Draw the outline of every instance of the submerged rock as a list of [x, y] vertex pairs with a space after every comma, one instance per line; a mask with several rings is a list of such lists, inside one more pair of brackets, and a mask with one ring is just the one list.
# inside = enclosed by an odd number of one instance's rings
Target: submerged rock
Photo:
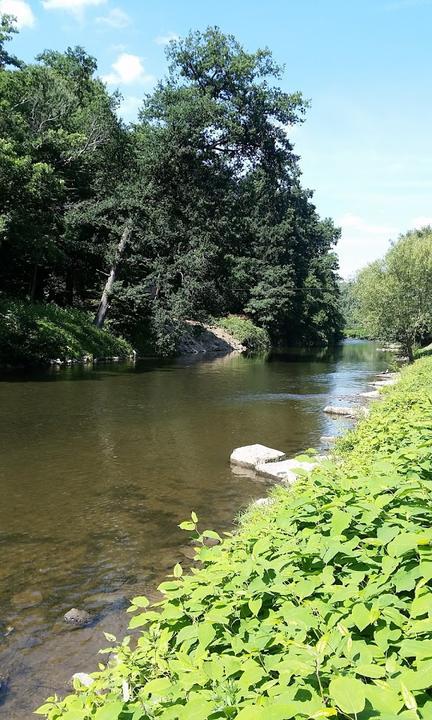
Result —
[[333, 444], [336, 442], [337, 438], [337, 436], [328, 436], [324, 435], [320, 437], [320, 442], [328, 445]]
[[21, 592], [16, 594], [11, 598], [11, 602], [15, 607], [16, 609], [21, 610], [26, 609], [37, 606], [41, 604], [43, 600], [43, 596], [41, 592], [37, 590], [25, 590]]
[[233, 464], [248, 468], [255, 468], [257, 464], [268, 463], [284, 460], [286, 456], [285, 453], [275, 449], [270, 448], [260, 444], [255, 444], [253, 445], [245, 446], [234, 449], [230, 457], [230, 462]]
[[86, 611], [75, 608], [73, 608], [64, 615], [64, 621], [70, 625], [78, 627], [82, 627], [90, 623], [92, 619], [90, 614]]

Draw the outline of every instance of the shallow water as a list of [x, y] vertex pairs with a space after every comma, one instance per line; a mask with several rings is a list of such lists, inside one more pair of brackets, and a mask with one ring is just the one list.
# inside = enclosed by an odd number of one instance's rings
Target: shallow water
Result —
[[[101, 631], [123, 633], [127, 620], [123, 609], [133, 595], [153, 592], [161, 578], [188, 555], [187, 536], [176, 526], [195, 509], [203, 526], [224, 530], [231, 529], [235, 515], [252, 500], [264, 495], [269, 487], [260, 479], [232, 473], [227, 459], [235, 446], [260, 442], [292, 454], [319, 445], [319, 436], [336, 434], [347, 422], [324, 415], [323, 407], [338, 400], [347, 405], [377, 372], [388, 366], [390, 357], [368, 342], [346, 342], [336, 353], [314, 357], [290, 353], [266, 359], [231, 356], [198, 362], [186, 359], [170, 362], [50, 370], [42, 373], [5, 375], [0, 378], [0, 550], [0, 676], [8, 677], [7, 692], [0, 692], [0, 716], [13, 720], [30, 719], [32, 711], [48, 694], [65, 692], [72, 673], [96, 668], [98, 649], [106, 643]], [[63, 614], [72, 607], [85, 608], [95, 617], [92, 626], [71, 631], [62, 620]]]

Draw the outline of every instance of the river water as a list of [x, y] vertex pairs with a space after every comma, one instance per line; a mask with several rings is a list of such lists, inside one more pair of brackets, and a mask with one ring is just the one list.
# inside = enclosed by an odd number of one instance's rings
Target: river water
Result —
[[[344, 421], [325, 416], [321, 409], [330, 402], [350, 403], [377, 371], [387, 368], [390, 357], [368, 342], [347, 342], [333, 354], [312, 357], [293, 353], [264, 358], [233, 356], [197, 361], [185, 359], [161, 363], [55, 369], [41, 373], [4, 375], [0, 378], [0, 683], [0, 716], [13, 720], [27, 720], [35, 707], [53, 692], [65, 693], [72, 673], [96, 669], [97, 650], [107, 644], [101, 632], [124, 633], [127, 621], [124, 609], [135, 594], [152, 594], [158, 583], [177, 561], [188, 561], [187, 535], [176, 526], [195, 510], [202, 528], [231, 529], [235, 516], [253, 500], [266, 494], [268, 487], [261, 479], [232, 473], [227, 459], [235, 446], [260, 442], [292, 454], [319, 445], [320, 435], [334, 434], [344, 427]], [[94, 619], [92, 626], [71, 630], [61, 618], [72, 607], [87, 609]]]

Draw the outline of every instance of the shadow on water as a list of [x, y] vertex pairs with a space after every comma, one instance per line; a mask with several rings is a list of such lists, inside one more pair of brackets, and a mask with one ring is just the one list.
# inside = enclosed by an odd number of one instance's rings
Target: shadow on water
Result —
[[[321, 411], [328, 402], [352, 399], [390, 359], [371, 343], [348, 343], [329, 353], [313, 354], [295, 349], [253, 359], [237, 355], [207, 359], [183, 358], [173, 361], [48, 369], [43, 372], [4, 375], [0, 384], [0, 488], [3, 501], [0, 507], [0, 674], [10, 677], [1, 710], [11, 720], [24, 720], [48, 694], [65, 692], [72, 673], [96, 667], [98, 650], [105, 642], [101, 631], [124, 634], [128, 619], [122, 609], [135, 594], [155, 596], [155, 587], [176, 562], [187, 562], [187, 539], [177, 526], [195, 509], [203, 526], [221, 531], [231, 528], [234, 516], [252, 500], [266, 493], [267, 484], [253, 476], [232, 473], [227, 458], [234, 447], [259, 441], [292, 454], [318, 444], [321, 435], [333, 435], [345, 427], [343, 420], [332, 420]], [[61, 618], [72, 607], [87, 609], [93, 616], [93, 624], [72, 632]]]

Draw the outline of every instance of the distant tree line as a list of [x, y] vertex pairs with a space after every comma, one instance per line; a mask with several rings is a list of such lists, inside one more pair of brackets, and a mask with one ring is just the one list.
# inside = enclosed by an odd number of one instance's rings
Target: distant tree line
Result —
[[393, 243], [384, 257], [369, 264], [358, 273], [354, 280], [344, 285], [342, 289], [343, 307], [347, 328], [353, 329], [353, 334], [399, 342], [410, 361], [414, 359], [416, 349], [432, 342], [432, 226], [426, 226], [420, 229], [410, 231]]
[[99, 327], [107, 320], [110, 329], [128, 338], [138, 347], [150, 344], [163, 354], [174, 351], [185, 319], [203, 320], [232, 313], [244, 314], [269, 331], [274, 342], [324, 344], [337, 340], [341, 331], [337, 261], [333, 249], [339, 233], [330, 219], [321, 220], [311, 200], [312, 193], [301, 186], [298, 159], [289, 138], [289, 128], [302, 121], [307, 105], [300, 93], [285, 93], [275, 84], [283, 72], [267, 49], [248, 54], [234, 38], [213, 27], [170, 43], [167, 51], [168, 75], [143, 100], [137, 123], [127, 125], [118, 117], [120, 94], [110, 94], [96, 74], [96, 60], [79, 47], [62, 52], [44, 51], [29, 65], [7, 52], [8, 43], [15, 29], [10, 17], [2, 16], [0, 28], [0, 293], [6, 296], [91, 310]]

